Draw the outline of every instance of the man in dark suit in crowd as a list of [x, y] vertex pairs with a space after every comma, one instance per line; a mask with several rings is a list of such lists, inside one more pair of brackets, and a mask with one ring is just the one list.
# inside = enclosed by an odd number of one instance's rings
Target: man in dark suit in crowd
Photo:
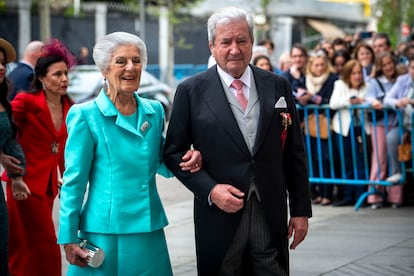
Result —
[[43, 46], [43, 42], [39, 41], [32, 41], [27, 45], [25, 49], [23, 58], [18, 64], [16, 68], [9, 74], [8, 78], [13, 84], [13, 89], [8, 96], [8, 98], [11, 102], [19, 91], [29, 91], [34, 77], [34, 67], [38, 59], [41, 54], [41, 49]]
[[[167, 135], [163, 160], [181, 182], [194, 194], [194, 216], [198, 275], [289, 275], [288, 248], [289, 238], [294, 236], [289, 248], [294, 249], [305, 238], [308, 228], [308, 219], [311, 215], [311, 204], [304, 145], [291, 88], [287, 80], [274, 74], [249, 65], [252, 55], [254, 27], [252, 16], [237, 8], [225, 8], [214, 13], [208, 20], [208, 32], [209, 46], [217, 64], [206, 71], [182, 82], [177, 89]], [[198, 173], [192, 174], [182, 171], [179, 166], [183, 153], [192, 145], [203, 154], [203, 167]], [[286, 204], [289, 197], [290, 221]]]

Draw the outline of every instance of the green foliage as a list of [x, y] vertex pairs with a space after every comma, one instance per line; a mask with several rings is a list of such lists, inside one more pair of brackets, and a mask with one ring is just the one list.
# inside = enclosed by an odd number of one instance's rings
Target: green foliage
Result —
[[412, 0], [377, 0], [377, 4], [375, 5], [376, 14], [379, 15], [378, 20], [378, 31], [383, 32], [389, 34], [391, 40], [393, 45], [397, 45], [401, 40], [401, 29], [402, 23], [406, 23], [413, 27], [414, 9], [414, 5], [411, 4]]
[[187, 43], [185, 38], [182, 36], [181, 35], [178, 39], [178, 40], [175, 41], [175, 45], [177, 48], [189, 50], [193, 49], [194, 45]]

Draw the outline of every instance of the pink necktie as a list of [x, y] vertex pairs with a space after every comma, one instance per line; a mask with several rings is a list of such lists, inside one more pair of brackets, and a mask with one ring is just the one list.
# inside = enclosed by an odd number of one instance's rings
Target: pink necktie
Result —
[[240, 104], [243, 110], [245, 111], [248, 103], [248, 101], [244, 95], [242, 90], [243, 84], [244, 83], [240, 80], [236, 79], [232, 82], [231, 86], [237, 90], [236, 95], [236, 97]]

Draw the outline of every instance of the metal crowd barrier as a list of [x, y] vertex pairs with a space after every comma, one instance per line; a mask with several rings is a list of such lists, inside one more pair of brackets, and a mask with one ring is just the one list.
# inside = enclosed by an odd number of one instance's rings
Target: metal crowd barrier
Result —
[[[311, 105], [303, 106], [297, 105], [299, 116], [302, 118], [305, 144], [308, 160], [309, 180], [311, 184], [371, 185], [367, 191], [361, 195], [354, 206], [355, 210], [358, 210], [368, 196], [372, 194], [384, 194], [375, 188], [375, 185], [388, 186], [403, 184], [406, 180], [406, 173], [407, 171], [405, 162], [400, 162], [402, 177], [398, 183], [394, 183], [384, 180], [370, 181], [371, 161], [371, 148], [379, 146], [373, 142], [370, 148], [371, 137], [364, 130], [367, 124], [377, 125], [377, 121], [376, 114], [370, 106], [364, 105], [355, 105], [345, 108], [350, 115], [351, 119], [349, 133], [351, 143], [352, 169], [353, 177], [347, 177], [346, 164], [344, 147], [344, 138], [341, 130], [337, 138], [332, 129], [332, 119], [334, 114], [340, 110], [331, 110], [328, 105]], [[403, 112], [390, 109], [384, 109], [384, 123], [385, 131], [387, 134], [392, 127], [388, 125], [393, 120], [397, 120], [397, 125], [399, 133], [399, 139], [401, 144], [404, 130], [402, 124]], [[327, 121], [328, 134], [326, 139], [321, 138], [321, 128], [316, 127], [317, 135], [314, 137], [309, 136], [310, 126], [307, 120], [312, 113], [316, 115], [316, 126], [319, 126], [319, 114], [325, 114]], [[363, 158], [363, 163], [357, 160], [357, 151], [361, 151]], [[322, 156], [328, 157], [329, 161], [329, 168], [325, 165]], [[388, 163], [388, 167], [387, 177], [391, 175], [391, 170], [389, 160], [387, 156]], [[411, 169], [414, 175], [414, 159], [411, 162]], [[378, 161], [378, 180], [381, 173], [381, 169]], [[363, 170], [363, 176], [358, 176], [358, 170]], [[342, 125], [343, 118], [339, 115], [339, 124]], [[414, 144], [414, 135], [411, 135], [411, 143]], [[414, 115], [413, 113], [412, 128], [414, 130]], [[375, 141], [377, 133], [375, 132], [370, 135], [374, 135]], [[370, 117], [372, 122], [366, 121]], [[360, 116], [355, 116], [358, 112]], [[355, 134], [357, 130], [359, 135]]]

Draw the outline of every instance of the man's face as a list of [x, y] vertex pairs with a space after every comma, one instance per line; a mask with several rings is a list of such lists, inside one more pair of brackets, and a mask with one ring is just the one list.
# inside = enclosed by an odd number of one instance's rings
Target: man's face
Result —
[[235, 78], [239, 78], [244, 72], [250, 62], [252, 55], [253, 40], [250, 36], [247, 22], [243, 20], [239, 20], [224, 24], [218, 25], [216, 28], [216, 36], [213, 43], [209, 44], [211, 52], [220, 68]]
[[379, 39], [375, 39], [375, 41], [373, 43], [373, 48], [375, 53], [379, 53], [383, 51], [388, 51], [390, 50], [388, 44], [387, 46], [386, 39], [384, 38], [377, 38]]
[[293, 48], [291, 51], [291, 59], [292, 63], [297, 69], [302, 70], [306, 66], [307, 58], [305, 54], [303, 53], [301, 49], [297, 48]]

